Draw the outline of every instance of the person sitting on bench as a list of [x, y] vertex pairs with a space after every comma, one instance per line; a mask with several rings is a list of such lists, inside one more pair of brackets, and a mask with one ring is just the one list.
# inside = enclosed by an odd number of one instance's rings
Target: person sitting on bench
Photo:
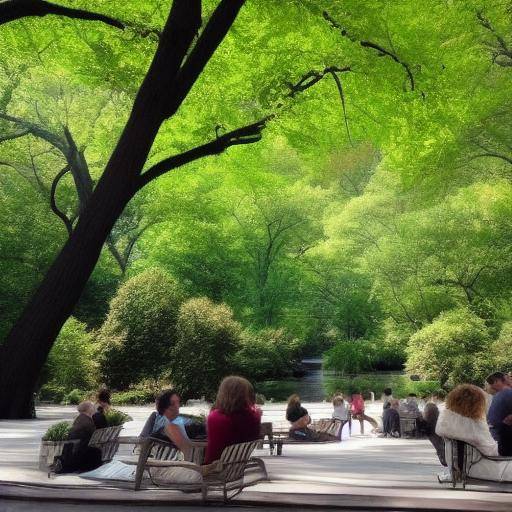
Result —
[[311, 422], [311, 419], [307, 410], [301, 405], [300, 398], [297, 394], [294, 394], [289, 397], [286, 413], [286, 418], [291, 424], [289, 432], [289, 437], [296, 440], [312, 442], [319, 441], [328, 441], [337, 440], [335, 437], [325, 432], [318, 432], [308, 427]]

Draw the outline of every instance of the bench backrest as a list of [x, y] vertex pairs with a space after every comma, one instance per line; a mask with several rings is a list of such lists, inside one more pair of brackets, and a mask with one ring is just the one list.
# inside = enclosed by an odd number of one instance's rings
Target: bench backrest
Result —
[[235, 444], [225, 447], [219, 459], [223, 464], [224, 468], [223, 472], [225, 481], [228, 482], [232, 482], [243, 478], [246, 466], [253, 452], [256, 448], [259, 442], [258, 440]]
[[99, 448], [102, 452], [102, 461], [105, 462], [112, 460], [119, 447], [118, 438], [123, 427], [122, 425], [118, 426], [114, 426], [95, 430], [89, 442], [89, 446]]

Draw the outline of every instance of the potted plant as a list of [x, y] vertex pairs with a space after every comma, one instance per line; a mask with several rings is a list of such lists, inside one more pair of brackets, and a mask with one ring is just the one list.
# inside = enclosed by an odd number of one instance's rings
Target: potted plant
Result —
[[55, 457], [61, 455], [63, 448], [71, 427], [71, 422], [67, 421], [62, 421], [51, 426], [42, 437], [39, 458], [39, 468], [45, 472], [49, 466], [53, 464]]

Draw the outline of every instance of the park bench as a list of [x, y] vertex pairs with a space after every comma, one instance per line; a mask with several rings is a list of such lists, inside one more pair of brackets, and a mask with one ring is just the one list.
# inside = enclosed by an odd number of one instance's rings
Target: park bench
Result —
[[[88, 445], [100, 449], [103, 463], [111, 461], [119, 448], [119, 436], [123, 427], [121, 425], [94, 430]], [[76, 450], [80, 444], [80, 440], [65, 440], [52, 443], [42, 443], [39, 458], [39, 468], [44, 471], [49, 471], [47, 476], [51, 476], [56, 457], [62, 455], [65, 445], [71, 445], [71, 451]]]
[[[186, 455], [189, 460], [183, 460], [183, 454], [170, 443], [154, 438], [147, 438], [141, 442], [139, 456], [121, 460], [127, 464], [136, 464], [134, 489], [138, 490], [142, 488], [143, 479], [146, 474], [153, 484], [160, 487], [192, 492], [197, 491], [202, 493], [203, 500], [207, 500], [209, 491], [221, 491], [224, 501], [228, 501], [241, 492], [243, 488], [263, 480], [269, 480], [264, 463], [261, 459], [251, 457], [252, 453], [259, 443], [259, 440], [232, 445], [225, 448], [213, 471], [208, 472], [197, 462], [203, 454], [205, 443], [195, 443], [192, 452]], [[163, 479], [158, 477], [158, 472], [154, 473], [154, 469], [177, 468], [196, 473], [197, 481], [190, 483], [181, 483]]]
[[274, 448], [277, 456], [281, 456], [283, 445], [323, 444], [329, 443], [340, 442], [341, 440], [341, 432], [346, 421], [327, 419], [322, 419], [318, 420], [315, 420], [311, 423], [311, 427], [314, 431], [327, 433], [335, 437], [331, 440], [321, 441], [303, 440], [295, 439], [289, 437], [289, 429], [273, 429], [272, 434], [272, 438], [267, 441], [263, 440], [262, 444], [268, 444], [270, 448], [270, 454], [274, 454]]
[[512, 457], [494, 456], [484, 456], [477, 448], [470, 444], [460, 440], [444, 438], [445, 446], [445, 455], [451, 477], [452, 488], [456, 488], [459, 483], [464, 490], [467, 483], [475, 483], [484, 481], [471, 477], [469, 474], [472, 466], [483, 459], [485, 460], [498, 462], [503, 461], [510, 461], [512, 464]]

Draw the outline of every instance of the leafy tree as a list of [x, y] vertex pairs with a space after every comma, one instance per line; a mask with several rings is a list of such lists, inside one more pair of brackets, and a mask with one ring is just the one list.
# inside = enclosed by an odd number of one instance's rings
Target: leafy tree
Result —
[[119, 289], [116, 295], [112, 300], [107, 318], [98, 333], [98, 339], [103, 348], [101, 369], [105, 383], [117, 389], [123, 389], [142, 380], [147, 377], [157, 380], [169, 364], [177, 339], [176, 326], [180, 305], [183, 300], [182, 292], [174, 279], [161, 269], [153, 268], [145, 271], [127, 280]]
[[74, 389], [90, 390], [98, 383], [98, 370], [97, 357], [98, 347], [92, 334], [86, 330], [86, 326], [71, 316], [63, 327], [49, 355], [46, 365], [46, 371], [48, 375], [48, 384], [62, 388], [67, 394]]
[[466, 308], [460, 308], [442, 313], [436, 320], [411, 336], [407, 350], [408, 357], [407, 364], [407, 370], [412, 373], [418, 374], [427, 379], [438, 380], [442, 386], [448, 385], [452, 386], [465, 382], [481, 384], [492, 365], [491, 357], [489, 353], [490, 343], [490, 335], [484, 321], [478, 317]]
[[193, 298], [183, 303], [179, 310], [176, 328], [177, 332], [177, 340], [168, 363], [171, 381], [176, 388], [184, 398], [198, 398], [204, 396], [210, 399], [214, 397], [221, 379], [232, 372], [234, 368], [234, 354], [239, 347], [241, 326], [233, 318], [233, 314], [230, 308], [223, 304], [215, 304], [207, 298]]

